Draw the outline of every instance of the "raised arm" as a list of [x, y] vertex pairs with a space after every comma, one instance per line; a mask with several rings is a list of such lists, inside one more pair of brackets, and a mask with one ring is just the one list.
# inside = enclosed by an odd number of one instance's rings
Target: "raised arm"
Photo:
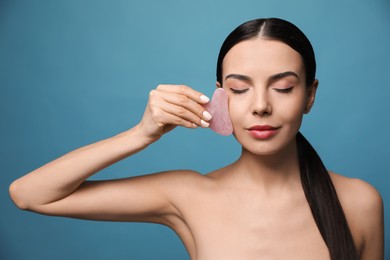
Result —
[[160, 138], [164, 134], [177, 126], [192, 128], [200, 126], [207, 126], [206, 120], [210, 120], [201, 104], [208, 102], [204, 95], [186, 86], [162, 85], [150, 92], [150, 97], [141, 122], [133, 128], [110, 138], [77, 149], [31, 172], [13, 182], [10, 186], [10, 196], [19, 208], [33, 211], [44, 214], [65, 216], [89, 219], [143, 221], [157, 221], [158, 216], [171, 213], [174, 209], [169, 198], [173, 194], [167, 194], [169, 183], [168, 179], [173, 177], [171, 172], [139, 177], [116, 180], [98, 181], [86, 181], [87, 178], [99, 171], [143, 149]]

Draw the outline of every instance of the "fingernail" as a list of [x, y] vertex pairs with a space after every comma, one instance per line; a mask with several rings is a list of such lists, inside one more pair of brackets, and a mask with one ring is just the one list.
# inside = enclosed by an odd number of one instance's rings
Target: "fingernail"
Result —
[[201, 123], [202, 127], [207, 128], [209, 125], [209, 123], [205, 122], [207, 121], [201, 120]]
[[208, 111], [204, 111], [203, 114], [203, 115], [208, 122], [212, 117], [212, 116]]
[[205, 102], [209, 102], [210, 99], [206, 96], [205, 95], [201, 95], [200, 98], [201, 101], [207, 103]]
[[194, 123], [192, 123], [193, 128], [197, 128], [199, 126]]

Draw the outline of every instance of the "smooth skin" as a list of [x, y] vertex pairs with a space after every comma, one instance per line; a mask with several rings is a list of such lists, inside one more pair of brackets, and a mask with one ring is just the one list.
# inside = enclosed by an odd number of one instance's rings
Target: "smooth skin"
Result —
[[[11, 198], [19, 208], [43, 214], [85, 219], [119, 221], [138, 221], [160, 223], [173, 229], [179, 236], [187, 249], [192, 260], [281, 259], [329, 259], [329, 253], [312, 216], [301, 185], [295, 138], [304, 114], [309, 112], [314, 102], [318, 81], [311, 86], [305, 86], [305, 73], [300, 54], [281, 42], [258, 38], [239, 43], [230, 50], [223, 61], [223, 82], [216, 85], [225, 89], [229, 97], [229, 108], [235, 136], [242, 146], [242, 153], [238, 160], [225, 167], [204, 175], [190, 170], [169, 171], [125, 179], [101, 181], [86, 181], [86, 179], [100, 170], [140, 151], [177, 126], [190, 128], [207, 127], [208, 116], [202, 105], [207, 102], [202, 94], [187, 86], [161, 85], [151, 92], [143, 118], [136, 126], [115, 136], [73, 151], [37, 169], [13, 182], [10, 187]], [[384, 256], [383, 202], [378, 192], [369, 184], [360, 180], [347, 178], [334, 173], [330, 173], [348, 222], [361, 260], [381, 260]], [[247, 129], [255, 125], [269, 125], [278, 127], [277, 134], [265, 140], [254, 139]]]

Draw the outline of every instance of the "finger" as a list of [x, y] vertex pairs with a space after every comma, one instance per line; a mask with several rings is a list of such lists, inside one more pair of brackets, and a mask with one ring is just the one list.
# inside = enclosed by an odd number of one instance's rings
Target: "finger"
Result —
[[[175, 105], [175, 110], [176, 108], [179, 117], [182, 114], [186, 114], [184, 110], [183, 112], [183, 107], [185, 110], [189, 110], [193, 114], [197, 116], [196, 121], [197, 122], [193, 121], [198, 124], [200, 120], [209, 121], [212, 117], [211, 115], [203, 106], [184, 95], [173, 93], [169, 94], [171, 95], [165, 95], [161, 96], [162, 99], [169, 103], [173, 105]], [[194, 120], [193, 116], [192, 118], [186, 118]]]
[[[152, 90], [150, 93], [150, 98], [148, 104], [149, 109], [152, 120], [160, 127], [167, 125], [180, 125], [185, 127], [196, 128], [200, 124], [196, 124], [197, 120], [191, 121], [187, 120], [192, 116], [185, 116], [188, 118], [182, 118], [176, 114], [177, 107], [174, 105], [166, 101], [161, 97], [163, 95], [156, 90]], [[192, 113], [191, 112], [187, 110], [188, 113]], [[197, 118], [194, 114], [193, 117]], [[178, 120], [181, 118], [183, 120]], [[180, 109], [184, 109], [183, 107]]]
[[174, 115], [176, 117], [181, 118], [186, 121], [190, 122], [198, 126], [207, 127], [209, 126], [209, 123], [198, 116], [191, 111], [182, 106], [174, 105], [176, 104], [166, 103], [162, 103], [161, 105], [160, 103], [160, 108], [168, 114]]
[[154, 110], [154, 116], [161, 124], [168, 128], [171, 126], [182, 126], [188, 128], [196, 128], [199, 126], [198, 125], [190, 121], [176, 115], [172, 113], [165, 111], [160, 105], [159, 109]]
[[188, 128], [198, 128], [198, 125], [190, 121], [184, 119], [175, 115], [171, 114], [167, 114], [167, 119], [168, 117], [169, 121], [173, 123], [174, 125], [181, 126]]
[[198, 103], [204, 104], [208, 102], [209, 102], [210, 99], [205, 95], [204, 94], [193, 89], [188, 86], [184, 85], [159, 85], [156, 90], [159, 90], [167, 92], [173, 92], [179, 94], [184, 95], [188, 97], [194, 101]]

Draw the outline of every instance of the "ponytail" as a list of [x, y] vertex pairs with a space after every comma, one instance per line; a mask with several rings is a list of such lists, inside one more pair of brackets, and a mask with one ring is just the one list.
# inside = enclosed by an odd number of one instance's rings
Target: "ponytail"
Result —
[[311, 209], [312, 214], [322, 236], [329, 250], [330, 254], [332, 260], [357, 260], [358, 256], [356, 248], [346, 219], [331, 179], [328, 172], [320, 158], [314, 149], [302, 134], [299, 131], [296, 138], [298, 152], [301, 180], [304, 192]]

